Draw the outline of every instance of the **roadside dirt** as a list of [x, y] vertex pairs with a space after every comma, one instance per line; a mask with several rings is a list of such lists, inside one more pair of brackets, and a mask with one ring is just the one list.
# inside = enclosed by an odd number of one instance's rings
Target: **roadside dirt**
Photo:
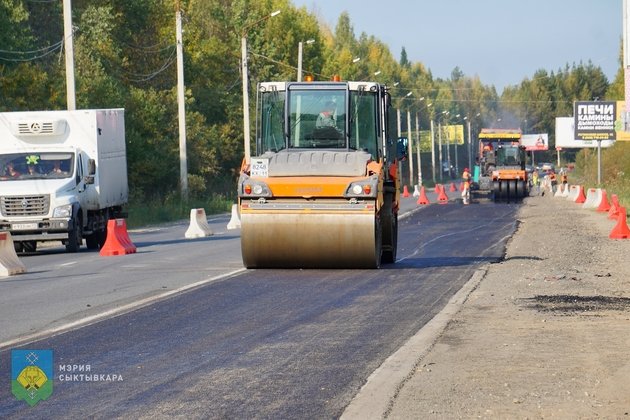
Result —
[[608, 236], [615, 223], [603, 215], [562, 198], [544, 197], [528, 197], [519, 211], [519, 228], [509, 243], [504, 261], [486, 267], [487, 273], [428, 353], [421, 357], [412, 375], [405, 381], [386, 416], [393, 419], [428, 418], [630, 418], [630, 261], [630, 240], [610, 240]]

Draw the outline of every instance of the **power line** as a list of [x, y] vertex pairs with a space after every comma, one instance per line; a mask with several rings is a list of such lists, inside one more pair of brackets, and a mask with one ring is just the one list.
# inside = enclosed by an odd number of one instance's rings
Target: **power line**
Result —
[[0, 53], [21, 55], [32, 54], [36, 53], [43, 52], [42, 54], [32, 57], [24, 58], [9, 58], [0, 56], [0, 60], [10, 62], [27, 62], [32, 61], [43, 58], [61, 49], [63, 45], [63, 40], [56, 43], [51, 46], [45, 47], [37, 50], [29, 51], [16, 51], [0, 50]]

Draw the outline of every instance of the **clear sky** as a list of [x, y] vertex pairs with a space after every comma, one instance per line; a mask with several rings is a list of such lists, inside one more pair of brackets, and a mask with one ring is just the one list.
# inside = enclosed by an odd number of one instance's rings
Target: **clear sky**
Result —
[[329, 24], [333, 31], [341, 12], [348, 11], [356, 38], [363, 32], [374, 36], [388, 45], [394, 57], [399, 60], [403, 45], [410, 61], [423, 63], [432, 73], [434, 78], [449, 78], [453, 69], [458, 66], [466, 76], [478, 75], [484, 84], [495, 86], [500, 94], [506, 85], [517, 85], [525, 78], [531, 78], [537, 70], [557, 71], [568, 65], [591, 62], [602, 69], [609, 81], [613, 80], [619, 67], [619, 54], [622, 32], [622, 0], [389, 0], [385, 1], [365, 0], [293, 0], [293, 4], [299, 7], [304, 6]]

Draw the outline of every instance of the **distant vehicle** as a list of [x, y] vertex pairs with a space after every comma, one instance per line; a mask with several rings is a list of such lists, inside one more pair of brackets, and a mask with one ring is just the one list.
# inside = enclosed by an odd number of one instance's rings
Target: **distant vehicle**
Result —
[[520, 129], [502, 129], [482, 128], [478, 136], [479, 144], [478, 159], [478, 178], [473, 180], [478, 182], [479, 191], [491, 191], [493, 200], [518, 200], [528, 195], [528, 174], [525, 167], [526, 161], [525, 149], [521, 144], [522, 133]]
[[555, 165], [551, 163], [540, 163], [539, 165], [542, 170], [545, 171], [551, 170], [555, 172]]
[[16, 251], [34, 252], [38, 241], [63, 241], [68, 252], [77, 252], [85, 238], [88, 249], [97, 249], [105, 243], [108, 219], [121, 217], [123, 208], [127, 203], [128, 193], [124, 117], [124, 109], [104, 109], [100, 110], [0, 112], [0, 169], [8, 168], [0, 177], [0, 230], [10, 230]]

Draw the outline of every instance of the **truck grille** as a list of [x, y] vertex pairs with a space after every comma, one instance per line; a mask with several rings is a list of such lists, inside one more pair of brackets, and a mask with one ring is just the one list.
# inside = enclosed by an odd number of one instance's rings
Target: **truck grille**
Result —
[[42, 195], [38, 196], [4, 196], [0, 198], [0, 203], [2, 215], [6, 217], [17, 216], [36, 216], [47, 215], [49, 210], [50, 200], [49, 195]]

